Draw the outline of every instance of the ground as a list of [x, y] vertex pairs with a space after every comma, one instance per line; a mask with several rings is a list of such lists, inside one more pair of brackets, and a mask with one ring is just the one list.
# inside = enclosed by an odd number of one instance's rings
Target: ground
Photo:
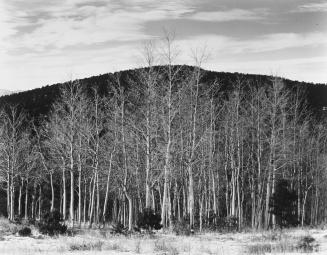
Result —
[[[216, 233], [197, 233], [191, 236], [177, 236], [171, 232], [170, 234], [159, 232], [153, 235], [133, 235], [129, 236], [119, 235], [113, 235], [106, 231], [92, 230], [86, 230], [81, 233], [74, 236], [61, 236], [53, 238], [40, 235], [34, 229], [32, 237], [21, 237], [17, 235], [7, 234], [0, 235], [0, 255], [27, 254], [31, 255], [38, 254], [51, 254], [55, 255], [64, 254], [103, 255], [118, 254], [165, 254], [169, 255], [218, 254], [228, 255], [241, 254], [304, 254], [308, 253], [315, 254], [327, 254], [327, 230], [319, 229], [291, 229], [293, 230], [255, 232], [251, 231], [244, 233], [228, 233], [224, 234]], [[306, 247], [304, 236], [312, 237], [310, 245]]]

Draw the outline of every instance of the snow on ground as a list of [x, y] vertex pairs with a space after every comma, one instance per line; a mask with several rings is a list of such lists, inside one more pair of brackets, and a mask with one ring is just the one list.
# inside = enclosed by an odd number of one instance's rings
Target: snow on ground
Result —
[[288, 247], [294, 247], [303, 236], [311, 235], [319, 246], [318, 251], [310, 254], [327, 255], [327, 230], [298, 230], [254, 232], [221, 234], [215, 233], [196, 234], [192, 236], [177, 236], [173, 234], [167, 234], [159, 233], [152, 236], [147, 235], [141, 236], [142, 235], [123, 236], [111, 235], [94, 230], [87, 231], [86, 233], [77, 235], [73, 237], [63, 236], [53, 238], [41, 236], [25, 237], [10, 235], [0, 237], [0, 255], [16, 255], [51, 254], [55, 255], [64, 254], [64, 255], [73, 254], [91, 255], [95, 254], [99, 255], [124, 254], [165, 254], [178, 255], [213, 254], [233, 255], [240, 254], [269, 254], [260, 248], [271, 249], [268, 247], [282, 247], [281, 250], [274, 248], [271, 251], [272, 254], [306, 254], [298, 250], [289, 249]]

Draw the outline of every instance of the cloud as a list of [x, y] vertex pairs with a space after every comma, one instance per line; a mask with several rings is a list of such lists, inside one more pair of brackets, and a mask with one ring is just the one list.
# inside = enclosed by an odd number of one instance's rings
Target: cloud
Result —
[[177, 41], [178, 45], [188, 45], [191, 49], [202, 45], [206, 45], [209, 51], [217, 53], [222, 52], [226, 55], [230, 54], [235, 55], [247, 53], [261, 53], [277, 51], [287, 49], [296, 48], [326, 46], [327, 44], [327, 36], [325, 33], [315, 32], [303, 34], [293, 33], [276, 33], [257, 36], [247, 40], [241, 39], [234, 37], [219, 35], [209, 35], [193, 36]]
[[[50, 46], [61, 49], [62, 48], [82, 43], [91, 45], [108, 41], [119, 41], [124, 42], [141, 40], [150, 38], [144, 32], [144, 25], [148, 22], [167, 19], [175, 19], [186, 13], [190, 12], [190, 9], [172, 1], [163, 4], [156, 4], [156, 8], [144, 7], [135, 4], [129, 5], [122, 2], [131, 2], [127, 1], [112, 2], [106, 4], [87, 0], [73, 0], [58, 4], [61, 2], [57, 0], [57, 4], [47, 5], [41, 4], [29, 5], [30, 9], [25, 9], [28, 4], [22, 3], [18, 6], [9, 6], [8, 11], [11, 11], [11, 20], [7, 23], [8, 31], [4, 36], [8, 41], [7, 48], [22, 48], [41, 51], [48, 50]], [[148, 2], [139, 0], [136, 2]]]
[[247, 10], [241, 9], [230, 9], [232, 10], [223, 11], [201, 12], [194, 13], [193, 15], [186, 17], [189, 19], [201, 21], [218, 22], [237, 21], [254, 20], [258, 20], [262, 19], [267, 15], [267, 11], [264, 9]]
[[327, 12], [327, 2], [320, 2], [318, 3], [313, 3], [301, 5], [294, 11], [296, 12]]
[[169, 0], [164, 2], [117, 0], [104, 1], [84, 0], [53, 0], [49, 1], [37, 0], [26, 1], [22, 0], [16, 0], [6, 1], [0, 0], [0, 73], [4, 81], [3, 85], [9, 88], [17, 86], [38, 86], [67, 79], [67, 75], [70, 71], [78, 77], [83, 77], [91, 75], [133, 66], [136, 46], [141, 40], [153, 38], [144, 31], [147, 22], [169, 19], [177, 19], [183, 15], [192, 11], [191, 5]]
[[236, 52], [258, 52], [275, 51], [290, 48], [295, 48], [311, 46], [313, 47], [319, 45], [327, 45], [327, 36], [325, 33], [317, 32], [313, 32], [311, 33], [302, 34], [294, 33], [279, 33], [271, 34], [260, 36], [255, 39], [236, 42], [233, 46]]
[[[212, 0], [168, 0], [164, 1], [142, 0], [23, 0], [0, 0], [0, 74], [4, 81], [2, 84], [8, 88], [21, 89], [25, 86], [32, 87], [68, 80], [70, 72], [77, 78], [111, 71], [138, 66], [137, 57], [139, 50], [137, 46], [144, 40], [157, 38], [160, 33], [156, 30], [161, 26], [178, 23], [184, 29], [181, 33], [182, 37], [177, 42], [181, 51], [179, 63], [192, 63], [189, 48], [195, 48], [205, 44], [212, 55], [209, 60], [212, 66], [219, 67], [219, 61], [229, 64], [231, 72], [234, 60], [235, 68], [246, 62], [246, 57], [250, 57], [249, 61], [260, 55], [262, 60], [269, 53], [290, 49], [308, 47], [322, 47], [327, 44], [326, 35], [318, 32], [304, 33], [279, 33], [287, 30], [278, 28], [271, 30], [276, 24], [266, 27], [270, 34], [263, 34], [266, 29], [256, 30], [258, 26], [265, 28], [276, 11], [269, 5], [262, 4], [260, 9], [253, 5], [234, 4], [223, 1], [218, 4]], [[231, 28], [235, 25], [242, 29], [242, 21], [254, 21], [251, 37], [238, 34]], [[321, 5], [313, 4], [307, 4], [300, 7], [307, 10], [322, 9]], [[218, 26], [222, 28], [229, 29], [228, 36], [219, 33]], [[251, 62], [251, 66], [255, 73], [255, 62]], [[202, 22], [208, 22], [208, 29]], [[236, 21], [230, 26], [230, 21]], [[284, 52], [283, 58], [288, 58]], [[194, 23], [198, 27], [191, 27]]]

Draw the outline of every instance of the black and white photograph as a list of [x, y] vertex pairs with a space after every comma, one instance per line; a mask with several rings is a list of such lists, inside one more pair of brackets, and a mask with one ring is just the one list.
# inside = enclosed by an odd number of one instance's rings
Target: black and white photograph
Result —
[[270, 255], [327, 254], [327, 0], [0, 0], [0, 255], [7, 255], [153, 255]]

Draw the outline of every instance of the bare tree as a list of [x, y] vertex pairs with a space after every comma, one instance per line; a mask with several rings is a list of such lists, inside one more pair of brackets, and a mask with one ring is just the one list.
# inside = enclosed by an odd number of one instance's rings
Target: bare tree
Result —
[[17, 179], [24, 164], [24, 159], [23, 155], [25, 147], [24, 140], [24, 133], [23, 135], [24, 127], [25, 116], [20, 109], [16, 106], [8, 106], [2, 113], [2, 129], [1, 144], [3, 168], [1, 169], [6, 172], [7, 192], [7, 203], [8, 219], [13, 220], [15, 216], [15, 188]]

